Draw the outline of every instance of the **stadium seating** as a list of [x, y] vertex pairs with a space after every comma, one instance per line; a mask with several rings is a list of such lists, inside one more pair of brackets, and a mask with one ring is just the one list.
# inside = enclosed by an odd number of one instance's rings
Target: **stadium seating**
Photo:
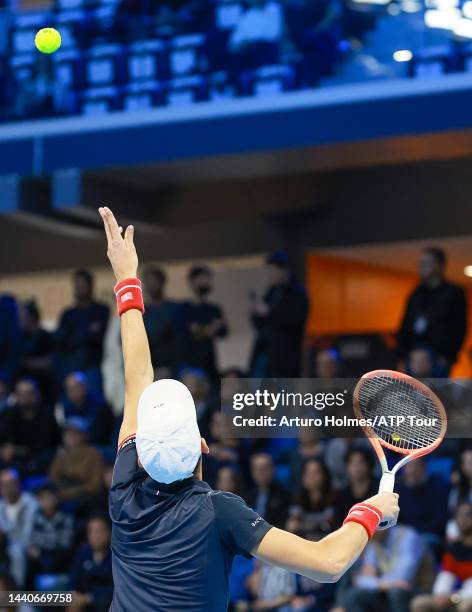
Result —
[[[9, 81], [4, 88], [8, 95], [7, 108], [1, 114], [2, 119], [12, 120], [44, 114], [63, 115], [92, 108], [86, 101], [103, 100], [103, 88], [113, 88], [107, 94], [107, 103], [100, 108], [111, 110], [197, 102], [231, 97], [279, 95], [284, 92], [352, 81], [400, 76], [414, 78], [436, 77], [456, 71], [471, 71], [472, 49], [467, 37], [467, 21], [471, 16], [466, 2], [459, 2], [460, 23], [446, 28], [443, 9], [432, 0], [425, 11], [414, 9], [402, 0], [380, 4], [368, 1], [339, 3], [326, 0], [304, 14], [302, 0], [292, 0], [283, 4], [284, 34], [281, 40], [254, 40], [241, 52], [232, 50], [229, 43], [231, 35], [250, 4], [242, 0], [210, 0], [200, 4], [179, 2], [173, 12], [166, 4], [154, 7], [142, 0], [133, 4], [126, 0], [55, 0], [53, 10], [17, 12], [10, 23], [10, 58], [0, 58], [6, 65]], [[33, 43], [35, 32], [44, 26], [53, 26], [61, 31], [62, 49], [38, 68], [33, 65], [39, 62]], [[58, 89], [77, 102], [64, 104], [63, 97], [52, 96], [52, 102], [45, 104], [44, 93], [34, 84], [39, 75], [50, 80], [49, 89]], [[30, 104], [18, 104], [18, 85], [25, 82], [25, 75], [34, 81], [28, 83]], [[406, 60], [395, 58], [395, 52], [410, 40], [415, 42]]]

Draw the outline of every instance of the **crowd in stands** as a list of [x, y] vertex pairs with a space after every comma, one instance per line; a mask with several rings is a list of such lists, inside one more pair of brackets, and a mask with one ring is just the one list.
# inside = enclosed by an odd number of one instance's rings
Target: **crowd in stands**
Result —
[[[23, 303], [8, 295], [0, 296], [0, 588], [75, 590], [78, 609], [99, 612], [109, 609], [113, 589], [107, 495], [111, 483], [120, 415], [105, 400], [102, 367], [106, 330], [114, 319], [107, 306], [95, 300], [92, 274], [80, 269], [73, 276], [75, 302], [61, 314], [54, 334], [42, 328], [40, 311], [34, 300]], [[222, 306], [211, 302], [214, 278], [211, 268], [199, 266], [188, 271], [189, 299], [180, 303], [166, 296], [166, 274], [159, 268], [146, 268], [142, 275], [146, 296], [145, 322], [157, 378], [178, 377], [188, 386], [194, 396], [201, 431], [208, 441], [211, 452], [204, 462], [204, 474], [211, 486], [240, 495], [273, 525], [316, 540], [340, 526], [351, 505], [376, 493], [380, 476], [377, 462], [366, 439], [321, 438], [316, 430], [301, 429], [298, 439], [229, 439], [224, 437], [219, 392], [219, 378], [231, 380], [236, 388], [241, 377], [299, 377], [303, 372], [302, 361], [304, 330], [309, 304], [305, 288], [294, 280], [286, 253], [277, 251], [267, 258], [271, 278], [265, 294], [252, 294], [247, 312], [254, 329], [253, 349], [245, 371], [237, 367], [220, 372], [215, 345], [232, 330]], [[433, 456], [439, 463], [419, 459], [405, 467], [397, 481], [401, 510], [399, 526], [377, 534], [350, 573], [337, 585], [320, 585], [283, 570], [239, 556], [235, 560], [231, 580], [231, 604], [233, 611], [322, 612], [385, 612], [472, 611], [472, 445], [465, 438], [452, 440]], [[420, 283], [410, 296], [398, 335], [397, 365], [416, 376], [447, 376], [463, 343], [466, 330], [466, 302], [463, 290], [444, 279], [445, 254], [437, 248], [424, 249], [419, 261]], [[335, 346], [317, 352], [312, 369], [315, 377], [329, 379], [345, 375], [345, 365]]]
[[[317, 86], [322, 78], [331, 75], [353, 42], [361, 38], [376, 22], [371, 12], [359, 11], [358, 6], [348, 0], [199, 0], [166, 1], [131, 0], [57, 0], [50, 11], [23, 18], [21, 14], [0, 11], [0, 30], [7, 33], [0, 42], [0, 121], [74, 114], [93, 114], [119, 110], [130, 110], [249, 95], [264, 95]], [[62, 49], [50, 58], [34, 50], [34, 33], [44, 26], [55, 27], [62, 33]]]

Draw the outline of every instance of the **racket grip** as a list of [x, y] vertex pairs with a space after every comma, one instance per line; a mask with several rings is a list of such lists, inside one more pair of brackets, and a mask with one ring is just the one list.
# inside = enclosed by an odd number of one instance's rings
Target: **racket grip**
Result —
[[[379, 493], [386, 492], [393, 492], [395, 483], [395, 474], [388, 472], [384, 472], [381, 478], [379, 486]], [[387, 520], [385, 521], [381, 521], [377, 529], [380, 530], [385, 530], [391, 526], [390, 522]]]
[[393, 492], [395, 483], [395, 474], [388, 472], [384, 472], [381, 478], [379, 486], [379, 493], [384, 492]]

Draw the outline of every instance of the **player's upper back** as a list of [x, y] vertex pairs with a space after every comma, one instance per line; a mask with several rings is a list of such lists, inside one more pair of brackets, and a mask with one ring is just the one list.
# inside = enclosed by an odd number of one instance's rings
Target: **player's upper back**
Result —
[[189, 609], [193, 612], [220, 612], [226, 609], [228, 600], [228, 577], [233, 557], [236, 553], [248, 555], [271, 527], [237, 496], [212, 490], [206, 483], [193, 478], [163, 486], [154, 481], [138, 466], [135, 445], [132, 439], [118, 454], [110, 497], [110, 513], [113, 524], [112, 550], [115, 591], [112, 612], [138, 612], [150, 610], [161, 612]]

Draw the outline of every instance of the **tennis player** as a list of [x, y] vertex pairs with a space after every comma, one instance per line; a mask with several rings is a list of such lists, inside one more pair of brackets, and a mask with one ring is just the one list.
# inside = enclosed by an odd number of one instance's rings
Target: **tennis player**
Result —
[[212, 490], [202, 479], [202, 455], [209, 452], [206, 442], [200, 437], [193, 400], [187, 388], [176, 380], [153, 381], [153, 369], [142, 314], [144, 310], [141, 285], [137, 277], [138, 260], [133, 240], [134, 229], [130, 225], [123, 234], [110, 209], [105, 207], [99, 209], [106, 231], [109, 258], [117, 280], [115, 291], [121, 323], [125, 376], [125, 405], [110, 496], [110, 513], [113, 525], [112, 546], [114, 586], [112, 612], [225, 612], [229, 599], [228, 580], [233, 558], [237, 554], [256, 557], [320, 582], [336, 582], [360, 555], [382, 519], [395, 523], [399, 511], [397, 494], [381, 493], [352, 508], [340, 529], [318, 542], [307, 541], [293, 534], [273, 527], [235, 495]]

